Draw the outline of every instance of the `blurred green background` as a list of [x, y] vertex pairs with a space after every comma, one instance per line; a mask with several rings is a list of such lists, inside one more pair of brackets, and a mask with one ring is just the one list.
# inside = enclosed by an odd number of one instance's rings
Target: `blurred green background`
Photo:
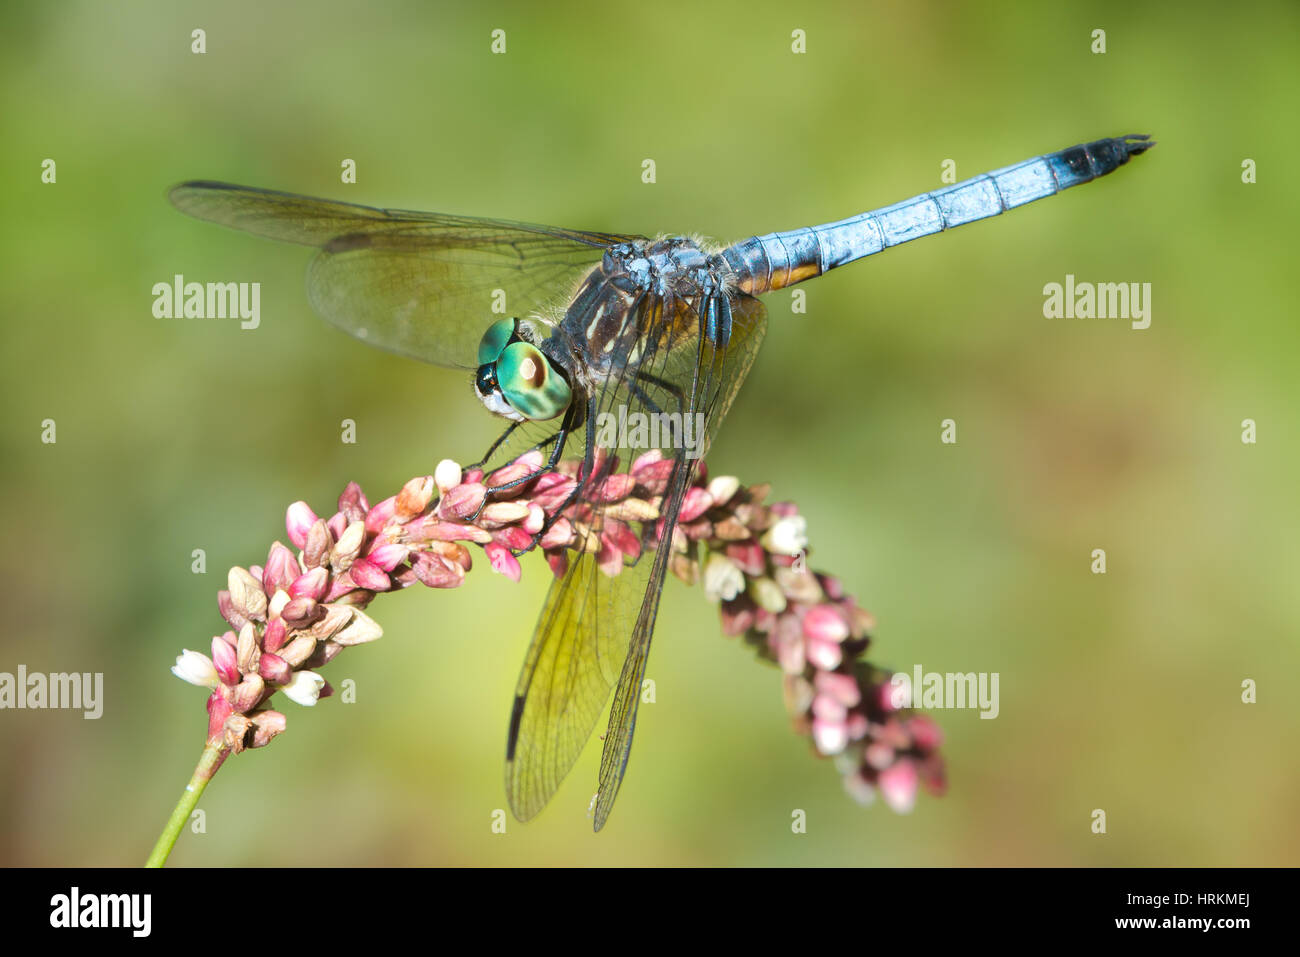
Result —
[[[941, 712], [951, 791], [904, 816], [855, 806], [785, 721], [778, 673], [726, 638], [702, 594], [669, 580], [650, 667], [659, 701], [643, 708], [633, 759], [611, 826], [594, 837], [585, 816], [599, 751], [592, 745], [542, 818], [494, 835], [510, 694], [549, 576], [535, 558], [518, 586], [479, 567], [459, 591], [412, 590], [373, 604], [386, 637], [329, 665], [326, 677], [357, 682], [356, 704], [330, 700], [310, 712], [286, 702], [290, 730], [270, 748], [231, 759], [203, 798], [207, 833], [181, 835], [174, 864], [886, 864], [1293, 865], [1300, 862], [1297, 677], [1297, 327], [1294, 300], [1298, 55], [1296, 6], [1045, 4], [517, 4], [87, 4], [5, 4], [0, 20], [3, 359], [4, 619], [0, 671], [104, 671], [106, 713], [0, 711], [0, 863], [105, 865], [142, 862], [197, 759], [205, 730], [204, 694], [167, 673], [181, 647], [207, 649], [226, 567], [262, 561], [289, 502], [303, 497], [325, 512], [350, 478], [378, 499], [448, 456], [470, 461], [496, 432], [463, 376], [369, 350], [312, 316], [302, 286], [309, 253], [188, 220], [165, 203], [165, 188], [185, 178], [213, 178], [373, 204], [642, 233], [698, 232], [723, 240], [837, 219], [939, 187], [940, 163], [954, 159], [959, 179], [1097, 137], [1150, 131], [1161, 145], [1111, 177], [1008, 215], [901, 248], [807, 284], [808, 314], [791, 315], [789, 291], [769, 296], [769, 338], [710, 458], [712, 470], [771, 485], [808, 516], [813, 566], [835, 572], [881, 622], [871, 660], [888, 667], [1000, 673], [1001, 716]], [[151, 286], [179, 272], [192, 279], [262, 282], [262, 325], [153, 318]], [[1082, 280], [1151, 282], [1153, 324], [1042, 318], [1043, 285], [1069, 273]], [[939, 444], [940, 420], [958, 421], [958, 445]], [[1107, 549], [1108, 574], [1090, 574], [1091, 549]], [[342, 158], [357, 160], [359, 183], [339, 183]], [[339, 443], [341, 419], [357, 420], [358, 444]], [[792, 809], [808, 811], [808, 834], [791, 834]], [[1242, 680], [1259, 682], [1258, 704], [1240, 703]], [[1259, 444], [1241, 443], [1242, 419], [1257, 420]], [[1090, 833], [1092, 809], [1108, 812], [1108, 834]], [[208, 574], [191, 574], [192, 549], [207, 550]], [[190, 53], [192, 29], [207, 30], [207, 54]], [[57, 445], [39, 441], [43, 419], [57, 420]], [[1258, 184], [1241, 183], [1242, 159], [1258, 162]], [[44, 158], [57, 160], [57, 184], [40, 183]], [[657, 161], [657, 184], [641, 183], [642, 159]], [[494, 28], [506, 30], [507, 54], [489, 52]], [[806, 30], [807, 54], [791, 53], [792, 30]], [[1089, 52], [1096, 28], [1107, 30], [1107, 53]]]

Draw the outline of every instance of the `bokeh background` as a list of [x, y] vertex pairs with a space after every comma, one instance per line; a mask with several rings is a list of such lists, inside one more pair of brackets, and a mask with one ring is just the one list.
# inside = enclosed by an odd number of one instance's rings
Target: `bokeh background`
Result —
[[[835, 572], [880, 620], [872, 661], [897, 668], [1000, 673], [1001, 716], [940, 712], [951, 786], [904, 817], [856, 806], [785, 722], [779, 674], [724, 637], [703, 594], [670, 580], [650, 665], [659, 701], [643, 709], [630, 771], [609, 828], [593, 837], [585, 815], [599, 752], [593, 745], [542, 817], [494, 835], [510, 694], [549, 576], [537, 558], [517, 586], [479, 566], [459, 591], [412, 590], [372, 605], [387, 635], [329, 665], [326, 677], [357, 682], [357, 703], [285, 708], [290, 730], [269, 748], [230, 760], [205, 795], [206, 834], [183, 833], [173, 864], [1292, 865], [1298, 863], [1297, 363], [1293, 159], [1297, 155], [1298, 9], [1279, 5], [797, 4], [757, 1], [729, 6], [696, 4], [6, 3], [0, 16], [2, 399], [5, 594], [0, 671], [104, 671], [106, 713], [0, 711], [0, 863], [113, 865], [142, 862], [197, 759], [205, 728], [203, 693], [168, 674], [174, 655], [223, 629], [213, 598], [229, 565], [261, 562], [293, 499], [327, 510], [350, 478], [378, 499], [448, 455], [470, 461], [496, 431], [462, 376], [367, 349], [312, 316], [302, 288], [308, 252], [191, 221], [168, 207], [165, 188], [185, 178], [214, 178], [361, 202], [630, 232], [698, 232], [724, 240], [840, 218], [936, 188], [945, 158], [961, 178], [1100, 136], [1150, 131], [1160, 146], [1111, 177], [1008, 215], [904, 247], [807, 284], [807, 314], [791, 314], [789, 291], [769, 297], [769, 340], [711, 455], [711, 465], [797, 502], [809, 520], [813, 566]], [[150, 287], [178, 272], [194, 279], [262, 282], [262, 328], [152, 317]], [[1153, 324], [1042, 318], [1043, 286], [1065, 277], [1153, 284]], [[940, 420], [958, 421], [958, 445], [939, 443]], [[1107, 549], [1108, 574], [1090, 574], [1091, 549]], [[358, 444], [339, 443], [341, 419], [358, 421]], [[340, 184], [342, 158], [358, 161], [359, 183]], [[507, 30], [507, 54], [489, 53], [492, 29]], [[808, 811], [808, 834], [791, 834], [792, 809]], [[1258, 681], [1258, 704], [1241, 704], [1242, 680]], [[1092, 809], [1108, 812], [1108, 834], [1090, 832]], [[1242, 159], [1258, 162], [1258, 184], [1241, 183]], [[1258, 422], [1258, 444], [1241, 443], [1242, 419]], [[57, 160], [57, 185], [39, 181], [44, 158]], [[57, 420], [57, 445], [39, 441], [44, 418]], [[208, 574], [191, 573], [192, 549], [206, 549]], [[207, 30], [207, 54], [189, 52], [194, 28]], [[657, 161], [657, 184], [641, 183], [642, 159]], [[1107, 53], [1089, 52], [1096, 28], [1107, 30]], [[792, 30], [806, 30], [807, 53], [791, 53]]]

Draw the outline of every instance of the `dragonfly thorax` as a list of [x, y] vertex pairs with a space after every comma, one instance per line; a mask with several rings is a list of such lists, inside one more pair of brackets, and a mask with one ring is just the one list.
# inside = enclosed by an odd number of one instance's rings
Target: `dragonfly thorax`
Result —
[[[694, 239], [677, 236], [656, 240], [617, 243], [605, 251], [601, 263], [585, 277], [553, 336], [572, 353], [571, 373], [589, 392], [627, 361], [634, 361], [649, 329], [654, 328], [673, 339], [698, 333], [698, 321], [693, 317], [679, 324], [709, 293], [725, 288], [725, 264], [720, 257], [709, 255]], [[655, 347], [671, 346], [671, 342], [660, 342]]]

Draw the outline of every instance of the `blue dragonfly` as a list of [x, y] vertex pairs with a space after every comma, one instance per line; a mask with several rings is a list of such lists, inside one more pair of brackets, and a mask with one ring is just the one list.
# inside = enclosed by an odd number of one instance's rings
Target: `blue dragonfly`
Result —
[[[587, 537], [544, 603], [511, 705], [506, 750], [506, 792], [514, 815], [525, 822], [542, 811], [574, 763], [613, 694], [592, 810], [596, 831], [606, 823], [627, 768], [639, 697], [677, 517], [700, 457], [706, 452], [751, 367], [765, 332], [765, 311], [758, 297], [905, 242], [1001, 213], [1109, 174], [1155, 144], [1146, 135], [1127, 135], [1070, 147], [837, 222], [752, 237], [717, 250], [680, 236], [657, 239], [432, 213], [378, 209], [214, 182], [186, 182], [170, 190], [172, 203], [188, 215], [275, 239], [318, 248], [308, 272], [308, 298], [332, 324], [370, 344], [408, 357], [469, 371], [480, 402], [510, 423], [484, 458], [491, 458], [517, 431], [546, 453], [545, 470], [554, 469], [566, 449], [579, 451], [584, 464], [567, 504], [589, 507]], [[623, 416], [663, 416], [670, 425], [654, 441], [670, 467], [659, 510], [662, 534], [649, 522], [642, 551], [613, 574], [600, 563], [600, 487], [646, 451], [644, 433], [602, 441], [595, 425], [621, 408]], [[498, 319], [489, 306], [503, 291], [515, 316]], [[689, 422], [699, 422], [692, 442], [683, 442]], [[488, 489], [490, 500], [515, 482]]]

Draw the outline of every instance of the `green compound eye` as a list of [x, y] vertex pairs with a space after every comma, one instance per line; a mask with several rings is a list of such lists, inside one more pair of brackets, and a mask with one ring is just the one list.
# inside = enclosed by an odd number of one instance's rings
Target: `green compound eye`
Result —
[[511, 318], [496, 321], [485, 331], [478, 348], [478, 361], [479, 365], [489, 364], [497, 360], [506, 346], [515, 329], [515, 320]]
[[536, 346], [523, 342], [515, 342], [506, 347], [501, 353], [496, 363], [497, 380], [502, 393], [512, 408], [528, 419], [539, 420], [554, 418], [566, 410], [570, 402], [571, 392], [569, 385]]

